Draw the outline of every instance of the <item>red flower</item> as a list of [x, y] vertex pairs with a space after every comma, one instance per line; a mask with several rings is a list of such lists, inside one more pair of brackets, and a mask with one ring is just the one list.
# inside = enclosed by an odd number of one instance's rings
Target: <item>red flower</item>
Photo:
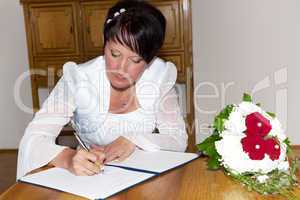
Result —
[[266, 119], [263, 115], [258, 112], [255, 112], [248, 115], [247, 114], [246, 120], [247, 134], [256, 135], [260, 135], [258, 136], [265, 137], [269, 133], [272, 127], [268, 119]]
[[279, 159], [280, 153], [280, 146], [276, 140], [272, 138], [265, 140], [266, 144], [266, 152], [269, 156], [271, 160], [275, 160]]
[[247, 135], [249, 136], [244, 137], [241, 141], [243, 148], [244, 152], [248, 153], [249, 158], [253, 160], [260, 160], [264, 159], [265, 154], [267, 149], [266, 142], [262, 137], [254, 135], [255, 136], [251, 136]]
[[280, 153], [280, 145], [279, 145], [277, 140], [273, 138], [265, 139], [263, 138], [268, 135], [268, 134], [272, 128], [272, 127], [268, 119], [267, 119], [261, 114], [257, 112], [255, 112], [248, 115], [247, 114], [246, 121], [246, 125], [247, 129], [246, 132], [247, 136], [242, 139], [241, 141], [243, 149], [244, 152], [248, 153], [249, 158], [253, 160], [260, 160], [264, 159], [266, 153], [269, 156], [271, 160], [275, 160], [279, 159]]

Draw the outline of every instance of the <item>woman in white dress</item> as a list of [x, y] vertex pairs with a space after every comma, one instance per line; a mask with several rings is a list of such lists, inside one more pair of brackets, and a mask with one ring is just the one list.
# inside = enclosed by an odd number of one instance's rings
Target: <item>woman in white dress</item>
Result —
[[[108, 12], [104, 26], [104, 56], [100, 56], [86, 63], [78, 65], [72, 62], [66, 63], [63, 67], [63, 75], [45, 102], [29, 124], [21, 141], [19, 148], [17, 178], [23, 176], [27, 173], [42, 166], [49, 165], [64, 168], [77, 175], [93, 175], [100, 172], [99, 163], [103, 164], [116, 159], [121, 160], [126, 159], [137, 147], [146, 151], [164, 150], [185, 151], [187, 144], [187, 137], [184, 121], [179, 108], [177, 95], [174, 88], [177, 76], [177, 71], [174, 64], [155, 57], [164, 42], [166, 22], [164, 17], [160, 11], [146, 2], [134, 1], [118, 1]], [[91, 151], [80, 149], [75, 150], [68, 147], [55, 144], [55, 140], [64, 125], [70, 122], [70, 119], [74, 121], [84, 142], [88, 145]], [[160, 133], [153, 133], [156, 129]]]

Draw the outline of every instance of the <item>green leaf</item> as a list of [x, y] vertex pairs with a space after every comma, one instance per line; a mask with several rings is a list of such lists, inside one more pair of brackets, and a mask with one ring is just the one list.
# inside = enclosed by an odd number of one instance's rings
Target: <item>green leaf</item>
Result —
[[269, 112], [266, 113], [271, 116], [273, 118], [275, 118], [276, 117], [275, 113]]
[[217, 155], [218, 157], [218, 154], [216, 150], [215, 145], [213, 142], [212, 144], [207, 147], [204, 152], [205, 154], [212, 158], [216, 157]]
[[217, 117], [220, 117], [224, 119], [228, 119], [229, 116], [232, 111], [233, 107], [233, 105], [227, 105], [219, 114]]
[[222, 138], [218, 135], [220, 134], [212, 134], [212, 135], [208, 137], [201, 143], [197, 145], [198, 150], [202, 151], [203, 153], [209, 157], [208, 166], [209, 169], [215, 170], [220, 168], [220, 162], [219, 160], [221, 157], [218, 153], [215, 146], [215, 142], [221, 139]]
[[297, 182], [298, 178], [297, 180], [296, 172], [298, 167], [297, 166], [297, 161], [299, 160], [295, 159], [291, 161], [290, 169], [290, 173], [292, 176], [292, 181], [293, 181]]
[[287, 137], [283, 142], [287, 145], [286, 152], [287, 155], [290, 155], [291, 153], [291, 143], [289, 139]]
[[222, 132], [224, 129], [224, 122], [223, 118], [219, 117], [216, 117], [214, 121], [213, 127], [218, 131], [218, 133]]
[[212, 170], [216, 170], [220, 168], [221, 167], [220, 162], [218, 159], [219, 158], [211, 158], [210, 160], [209, 158], [208, 164], [208, 168]]
[[211, 148], [215, 148], [215, 147], [214, 143], [222, 138], [220, 136], [216, 134], [212, 134], [212, 135], [208, 137], [201, 143], [197, 145], [198, 150], [205, 152], [207, 152], [212, 155], [214, 153], [209, 153], [212, 151]]
[[224, 131], [224, 124], [225, 120], [227, 120], [228, 119], [230, 114], [232, 111], [234, 106], [232, 105], [228, 105], [215, 117], [213, 125], [215, 131], [216, 129], [218, 133], [222, 133], [220, 132]]
[[243, 97], [243, 101], [250, 102], [252, 102], [252, 99], [250, 95], [246, 93], [244, 93]]

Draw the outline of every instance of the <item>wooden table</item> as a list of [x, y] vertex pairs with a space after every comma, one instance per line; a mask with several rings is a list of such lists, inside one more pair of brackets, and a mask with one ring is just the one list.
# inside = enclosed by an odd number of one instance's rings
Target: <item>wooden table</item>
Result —
[[[184, 166], [173, 170], [133, 187], [110, 198], [110, 200], [137, 200], [141, 199], [158, 200], [260, 200], [285, 199], [278, 196], [262, 196], [254, 192], [248, 192], [242, 185], [226, 175], [221, 171], [213, 171], [207, 170], [206, 163], [206, 158], [199, 158]], [[74, 195], [28, 184], [22, 183], [16, 183], [0, 196], [0, 200], [22, 200], [26, 199], [35, 200], [81, 200], [86, 199]], [[295, 192], [300, 198], [300, 190], [298, 187]], [[300, 178], [299, 173], [298, 176]]]

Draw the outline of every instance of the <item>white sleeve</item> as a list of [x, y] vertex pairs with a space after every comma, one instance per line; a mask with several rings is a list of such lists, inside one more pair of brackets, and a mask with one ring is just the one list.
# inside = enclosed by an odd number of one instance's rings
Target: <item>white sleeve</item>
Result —
[[159, 108], [156, 114], [156, 125], [160, 133], [146, 134], [136, 134], [123, 136], [128, 139], [139, 147], [147, 151], [163, 150], [178, 151], [185, 151], [187, 144], [188, 137], [186, 132], [185, 123], [180, 111], [178, 100], [178, 96], [176, 92], [174, 86], [161, 100], [159, 104]]
[[[175, 65], [170, 62], [165, 62], [166, 67], [164, 72], [161, 71], [162, 77], [158, 84], [160, 88], [160, 93], [161, 95], [158, 99], [156, 106], [156, 110], [155, 114], [156, 120], [156, 126], [160, 133], [152, 133], [136, 134], [125, 136], [128, 139], [134, 143], [139, 147], [147, 151], [165, 150], [176, 151], [182, 151], [182, 152], [186, 150], [188, 138], [187, 134], [184, 120], [180, 110], [178, 96], [175, 89], [175, 85], [177, 77], [177, 69]], [[160, 74], [155, 74], [156, 77]]]
[[74, 100], [64, 75], [58, 82], [55, 87], [52, 91], [49, 96], [43, 104], [41, 109], [36, 113], [33, 119], [29, 124], [26, 129], [23, 137], [20, 142], [18, 155], [17, 176], [17, 180], [23, 176], [27, 173], [33, 170], [43, 166], [47, 164], [61, 152], [66, 147], [57, 145], [55, 144], [55, 140], [58, 135], [65, 124], [67, 124], [72, 116], [75, 109], [75, 105]]

